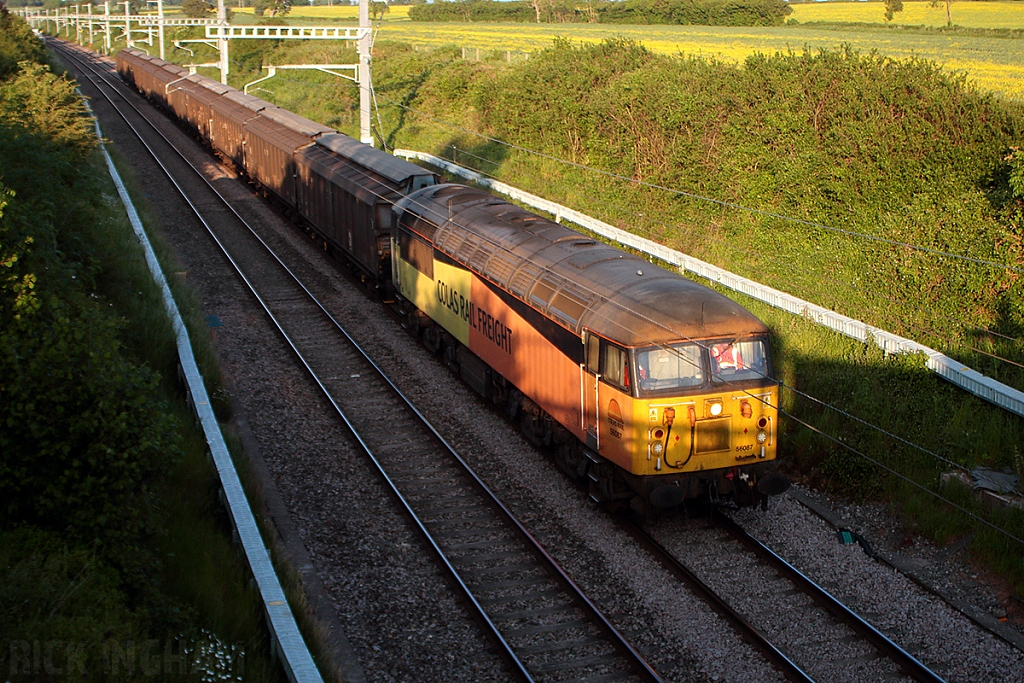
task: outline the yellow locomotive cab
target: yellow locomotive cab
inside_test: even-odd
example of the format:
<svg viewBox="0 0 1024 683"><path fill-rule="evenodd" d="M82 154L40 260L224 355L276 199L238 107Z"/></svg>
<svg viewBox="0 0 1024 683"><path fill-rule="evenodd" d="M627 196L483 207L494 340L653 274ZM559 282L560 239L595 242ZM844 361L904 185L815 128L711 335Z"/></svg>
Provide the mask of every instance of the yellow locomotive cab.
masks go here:
<svg viewBox="0 0 1024 683"><path fill-rule="evenodd" d="M750 505L785 488L780 477L767 487L776 455L778 383L773 380L768 329L748 311L717 292L480 191L456 185L438 185L418 191L395 204L392 286L432 348L445 354L446 363L481 394L505 408L531 442L550 450L558 466L572 478L588 481L592 500L611 506L670 507L688 499L728 499Z"/></svg>
<svg viewBox="0 0 1024 683"><path fill-rule="evenodd" d="M744 341L714 341L702 344L689 343L638 350L634 353L637 370L638 398L634 419L639 431L634 437L640 442L633 452L647 455L634 464L634 474L649 475L674 471L699 471L727 468L740 464L775 459L776 389L770 381L767 354L763 340L753 339Z"/></svg>

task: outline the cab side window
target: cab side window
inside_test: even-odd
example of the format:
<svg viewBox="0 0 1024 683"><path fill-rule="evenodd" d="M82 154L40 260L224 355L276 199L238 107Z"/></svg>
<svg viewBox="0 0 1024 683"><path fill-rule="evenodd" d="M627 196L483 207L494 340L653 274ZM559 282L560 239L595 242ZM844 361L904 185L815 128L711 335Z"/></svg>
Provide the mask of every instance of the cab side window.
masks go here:
<svg viewBox="0 0 1024 683"><path fill-rule="evenodd" d="M398 233L400 253L401 258L411 264L419 271L428 277L433 278L433 250L431 244L417 235L404 229L400 229Z"/></svg>
<svg viewBox="0 0 1024 683"><path fill-rule="evenodd" d="M601 340L592 334L588 333L586 337L585 357L586 369L593 374L598 374L600 371L600 350Z"/></svg>
<svg viewBox="0 0 1024 683"><path fill-rule="evenodd" d="M586 368L589 372L600 375L601 380L616 387L628 391L630 387L629 364L629 356L627 350L587 332L585 343L585 362Z"/></svg>
<svg viewBox="0 0 1024 683"><path fill-rule="evenodd" d="M602 341L601 350L601 363L603 379L610 384L623 389L628 389L630 385L628 365L628 354L624 349L609 343Z"/></svg>

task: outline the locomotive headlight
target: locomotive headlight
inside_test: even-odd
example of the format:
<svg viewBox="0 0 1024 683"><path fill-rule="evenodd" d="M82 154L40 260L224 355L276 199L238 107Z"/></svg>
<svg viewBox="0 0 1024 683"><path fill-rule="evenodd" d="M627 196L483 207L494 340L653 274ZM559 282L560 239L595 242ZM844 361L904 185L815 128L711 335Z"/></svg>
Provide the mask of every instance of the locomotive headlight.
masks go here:
<svg viewBox="0 0 1024 683"><path fill-rule="evenodd" d="M767 433L763 431L759 431L756 438L759 444L764 444L767 440Z"/></svg>
<svg viewBox="0 0 1024 683"><path fill-rule="evenodd" d="M723 403L716 401L714 402L710 402L710 405L708 407L709 412L712 416L716 417L722 414L723 410Z"/></svg>
<svg viewBox="0 0 1024 683"><path fill-rule="evenodd" d="M664 445L660 442L656 442L652 444L651 449L654 455L659 456L664 452Z"/></svg>

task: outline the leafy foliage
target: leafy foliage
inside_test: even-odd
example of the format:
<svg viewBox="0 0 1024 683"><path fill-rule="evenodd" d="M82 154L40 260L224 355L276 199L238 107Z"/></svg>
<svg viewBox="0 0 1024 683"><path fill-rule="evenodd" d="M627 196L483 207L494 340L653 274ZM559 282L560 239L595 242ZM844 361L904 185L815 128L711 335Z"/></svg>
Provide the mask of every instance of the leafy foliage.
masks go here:
<svg viewBox="0 0 1024 683"><path fill-rule="evenodd" d="M19 72L0 85L0 167L3 171L0 224L0 458L0 519L5 527L23 522L41 525L85 542L99 541L108 557L126 558L125 549L138 543L146 522L143 506L152 478L176 451L173 421L152 395L157 378L151 370L132 361L124 352L119 339L120 322L104 310L95 296L97 264L92 254L89 231L102 226L103 198L91 177L80 172L96 141L72 83L49 72L47 67L22 60Z"/></svg>
<svg viewBox="0 0 1024 683"><path fill-rule="evenodd" d="M292 3L288 0L253 0L253 11L256 16L282 17L286 15L290 12Z"/></svg>
<svg viewBox="0 0 1024 683"><path fill-rule="evenodd" d="M18 70L18 63L22 61L29 61L39 64L46 63L45 51L41 42L32 34L31 30L24 21L17 20L3 7L0 13L0 80L8 78Z"/></svg>
<svg viewBox="0 0 1024 683"><path fill-rule="evenodd" d="M100 642L133 639L147 622L145 610L132 609L117 571L94 552L82 547L70 547L54 532L24 527L0 533L0 633L17 635L17 639L4 645L0 653L0 666L15 680L24 680L17 674L33 672L31 645L36 642L46 644L50 670L62 672L65 680L131 680L126 671L117 676L104 664Z"/></svg>
<svg viewBox="0 0 1024 683"><path fill-rule="evenodd" d="M903 5L902 0L885 0L885 17L887 21L892 21L895 13L901 12L903 9Z"/></svg>
<svg viewBox="0 0 1024 683"><path fill-rule="evenodd" d="M1020 200L1024 200L1024 150L1018 147L1011 147L1010 152L1005 158L1009 168L1007 183L1014 199Z"/></svg>
<svg viewBox="0 0 1024 683"><path fill-rule="evenodd" d="M206 18L214 12L214 8L210 3L205 0L184 0L181 7L181 12L185 17L196 18Z"/></svg>

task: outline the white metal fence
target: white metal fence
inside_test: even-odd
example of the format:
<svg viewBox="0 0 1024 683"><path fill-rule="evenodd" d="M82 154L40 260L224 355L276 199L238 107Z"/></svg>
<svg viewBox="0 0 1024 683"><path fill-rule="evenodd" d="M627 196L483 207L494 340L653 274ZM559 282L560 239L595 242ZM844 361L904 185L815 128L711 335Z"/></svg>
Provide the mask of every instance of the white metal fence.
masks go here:
<svg viewBox="0 0 1024 683"><path fill-rule="evenodd" d="M931 370L950 382L1019 416L1024 417L1024 393L990 378L937 351L909 339L904 338L758 283L615 227L574 210L534 195L432 155L410 150L396 149L394 155L410 159L417 159L555 216L557 221L566 220L607 238L763 302L802 317L866 343L873 343L889 353L923 353L927 358L926 365Z"/></svg>

